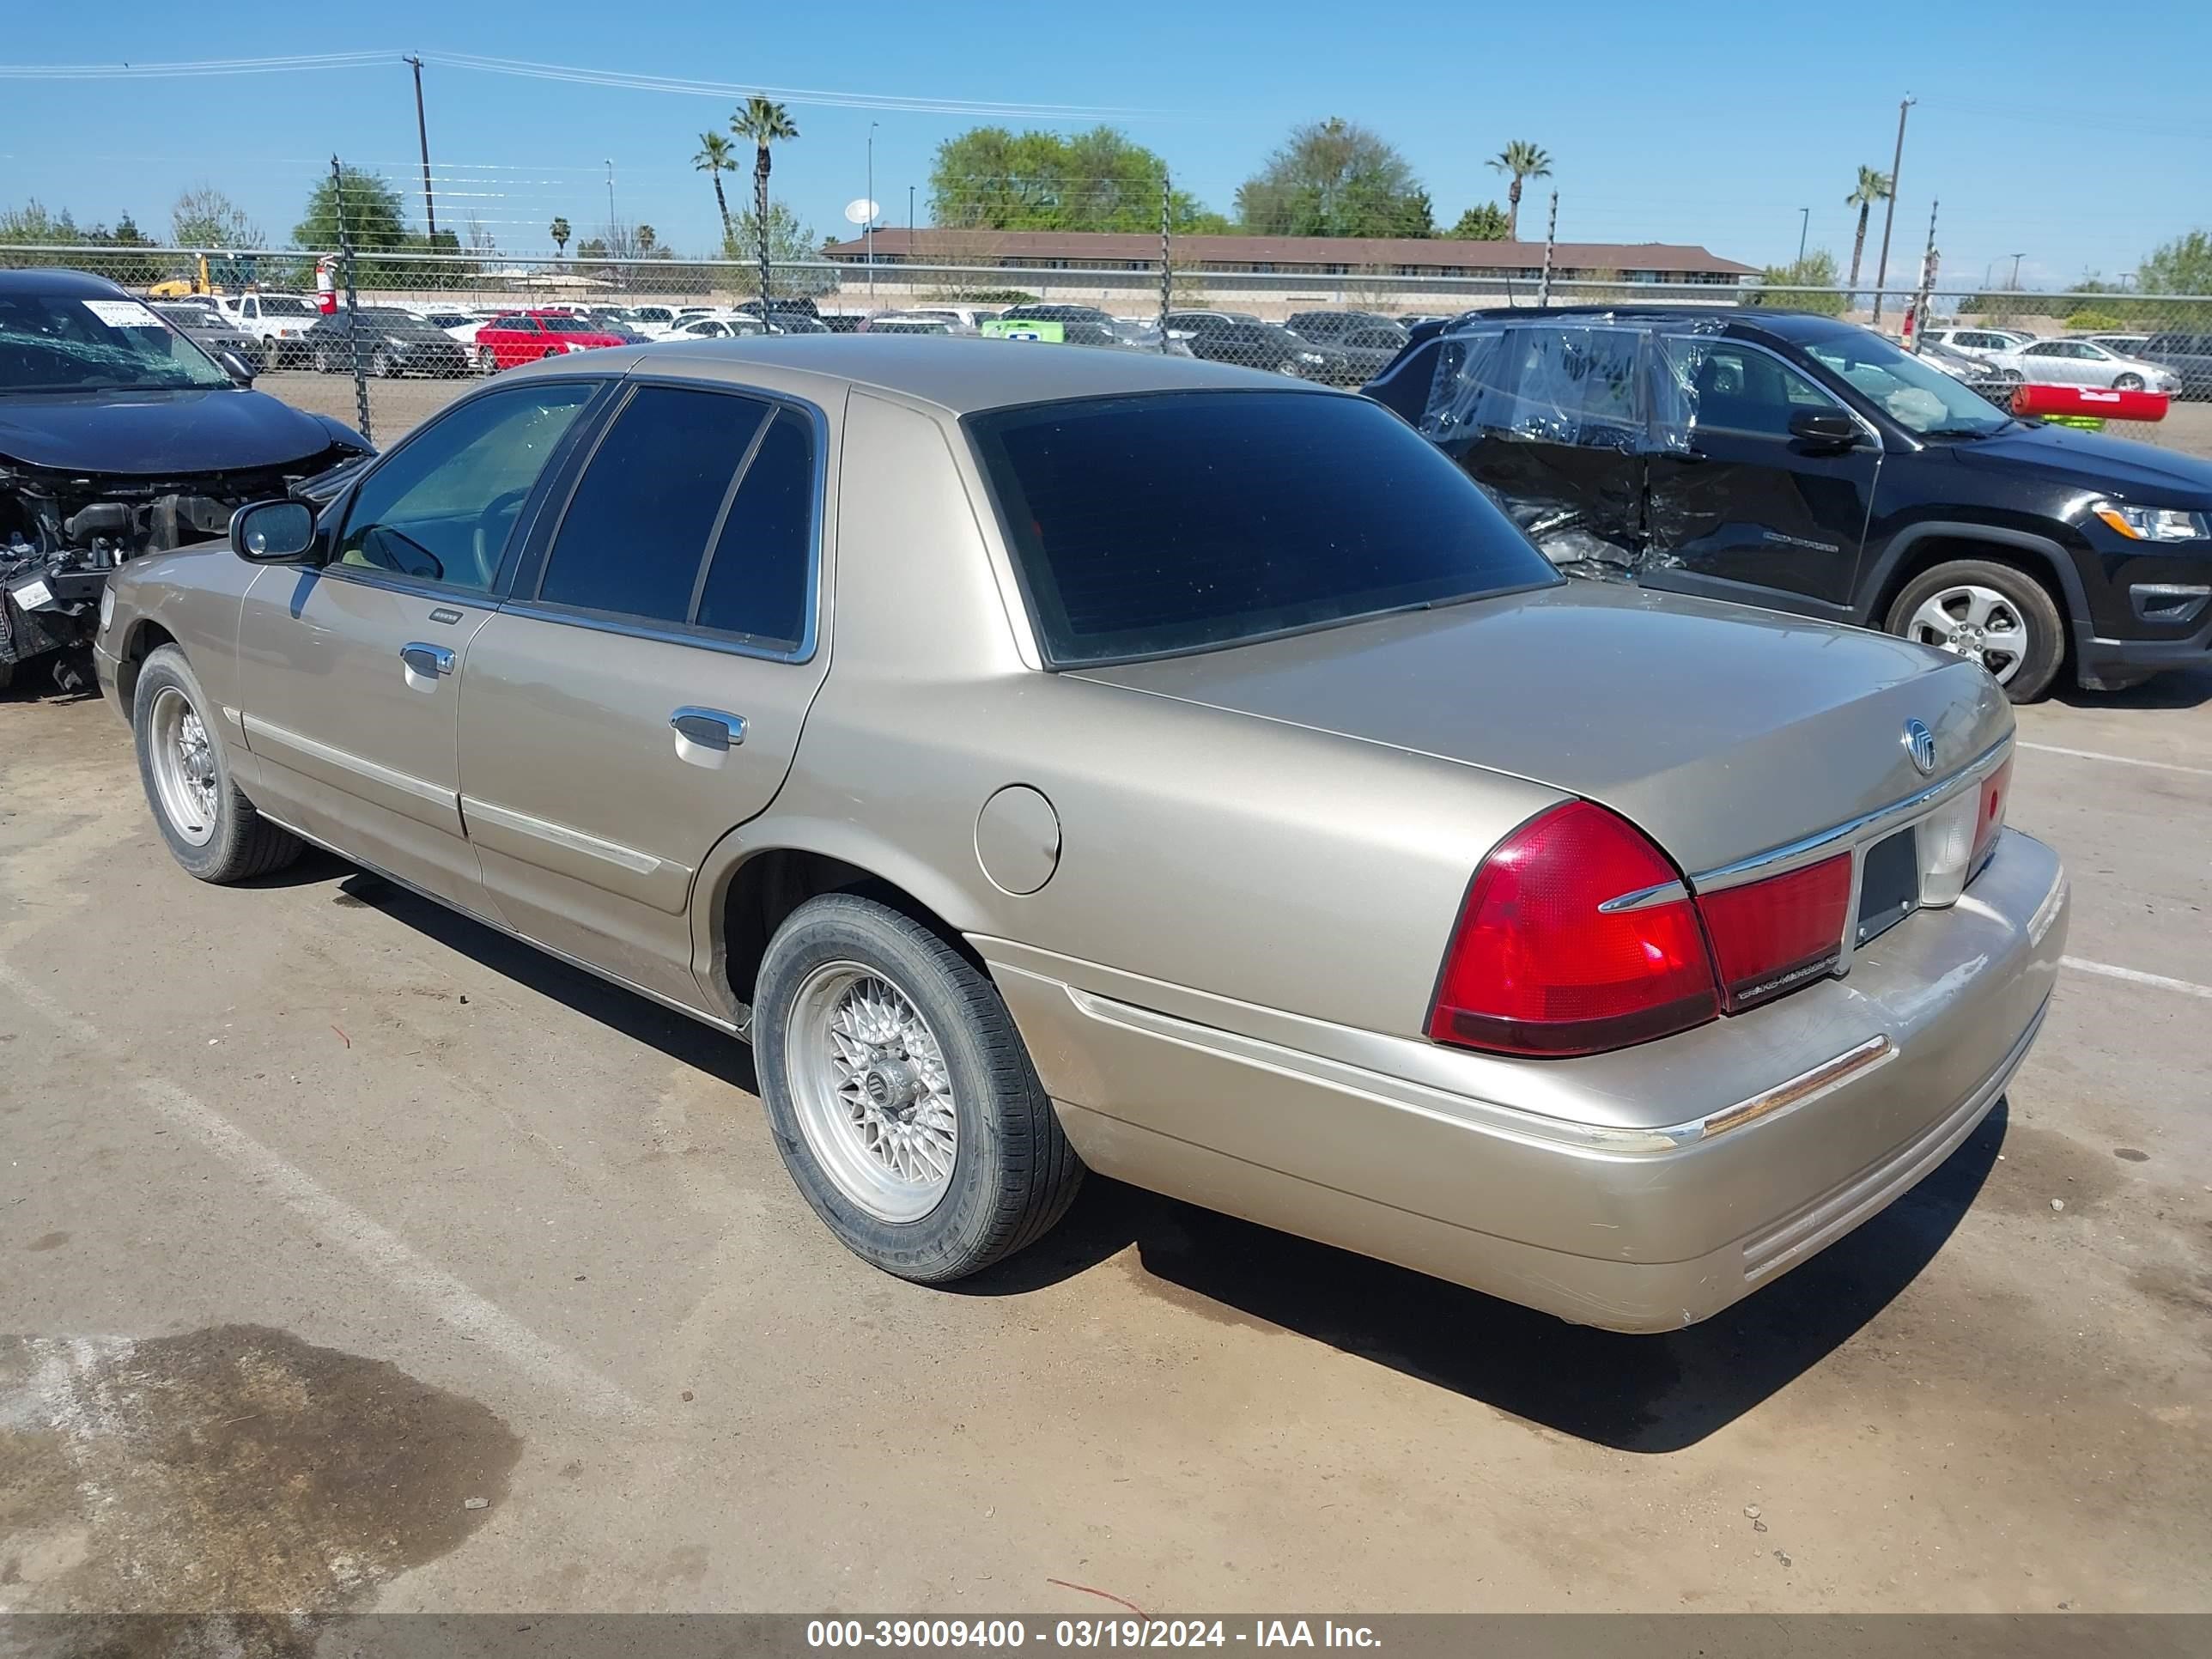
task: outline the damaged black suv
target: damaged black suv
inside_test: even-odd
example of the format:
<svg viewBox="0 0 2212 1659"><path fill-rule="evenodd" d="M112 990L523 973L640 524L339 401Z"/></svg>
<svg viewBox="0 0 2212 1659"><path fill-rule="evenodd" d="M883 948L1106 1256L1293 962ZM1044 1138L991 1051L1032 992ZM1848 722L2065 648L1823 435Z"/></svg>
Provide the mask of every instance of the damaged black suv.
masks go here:
<svg viewBox="0 0 2212 1659"><path fill-rule="evenodd" d="M250 390L251 371L234 357L218 362L140 301L107 280L62 269L0 271L0 688L25 664L46 658L60 686L88 683L88 647L108 574L130 557L224 536L235 507L287 492L370 451L367 441L347 427Z"/></svg>
<svg viewBox="0 0 2212 1659"><path fill-rule="evenodd" d="M1490 492L1554 562L1571 571L1888 630L1979 659L2017 702L2043 695L2063 671L2087 690L2120 689L2162 669L2212 661L2212 464L2152 447L2013 416L1870 331L1833 319L1766 310L1686 307L1480 311L1425 328L1366 392L1413 423Z"/></svg>

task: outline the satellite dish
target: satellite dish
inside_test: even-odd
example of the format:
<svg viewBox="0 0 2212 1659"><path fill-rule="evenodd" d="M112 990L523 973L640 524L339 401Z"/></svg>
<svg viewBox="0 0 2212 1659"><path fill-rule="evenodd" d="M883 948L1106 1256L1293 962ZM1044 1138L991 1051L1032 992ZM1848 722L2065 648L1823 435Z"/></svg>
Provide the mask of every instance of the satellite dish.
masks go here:
<svg viewBox="0 0 2212 1659"><path fill-rule="evenodd" d="M848 204L844 210L844 216L848 222L856 226L863 226L871 223L881 215L880 204L863 197Z"/></svg>

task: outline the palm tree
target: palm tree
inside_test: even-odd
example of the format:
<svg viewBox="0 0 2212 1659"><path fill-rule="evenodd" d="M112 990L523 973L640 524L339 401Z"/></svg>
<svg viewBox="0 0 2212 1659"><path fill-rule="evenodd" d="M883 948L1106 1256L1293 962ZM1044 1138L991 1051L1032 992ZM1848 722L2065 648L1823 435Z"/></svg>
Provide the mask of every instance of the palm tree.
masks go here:
<svg viewBox="0 0 2212 1659"><path fill-rule="evenodd" d="M1889 198L1892 192L1891 180L1888 176L1873 168L1863 165L1858 167L1856 186L1846 198L1846 205L1858 208L1857 219L1848 286L1855 289L1858 279L1871 206Z"/></svg>
<svg viewBox="0 0 2212 1659"><path fill-rule="evenodd" d="M1518 240L1517 217L1524 179L1551 176L1551 159L1543 149L1524 141L1511 141L1488 164L1492 168L1510 174L1507 240Z"/></svg>
<svg viewBox="0 0 2212 1659"><path fill-rule="evenodd" d="M564 252L566 244L572 235L572 228L569 222L565 217L556 216L549 227L549 234L556 245L556 258Z"/></svg>
<svg viewBox="0 0 2212 1659"><path fill-rule="evenodd" d="M756 145L756 157L754 168L756 231L758 246L762 319L767 323L770 276L769 202L769 191L771 166L770 146L774 142L795 140L800 134L784 106L755 94L733 115L730 125L734 137Z"/></svg>
<svg viewBox="0 0 2212 1659"><path fill-rule="evenodd" d="M708 172L711 176L720 215L726 256L732 244L732 234L721 174L738 169L731 140L720 134L710 131L700 134L701 148L692 161L696 170Z"/></svg>

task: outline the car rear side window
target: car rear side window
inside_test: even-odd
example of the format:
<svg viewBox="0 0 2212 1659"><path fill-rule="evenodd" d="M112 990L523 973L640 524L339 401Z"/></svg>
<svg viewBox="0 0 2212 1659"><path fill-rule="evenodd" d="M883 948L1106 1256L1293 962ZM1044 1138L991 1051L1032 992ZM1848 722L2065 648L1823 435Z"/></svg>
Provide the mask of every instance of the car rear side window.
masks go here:
<svg viewBox="0 0 2212 1659"><path fill-rule="evenodd" d="M695 619L697 625L786 649L795 649L805 641L807 590L814 538L815 471L813 434L809 422L791 409L778 412L748 464L719 534L700 593Z"/></svg>
<svg viewBox="0 0 2212 1659"><path fill-rule="evenodd" d="M617 415L576 487L550 550L537 598L544 603L660 623L684 623L689 619L702 562L729 499L737 472L769 410L765 402L720 392L647 385L637 389Z"/></svg>
<svg viewBox="0 0 2212 1659"><path fill-rule="evenodd" d="M1557 581L1553 570L1468 477L1389 411L1363 398L1295 392L1171 392L1021 406L967 418L1002 519L1042 646L1056 666L1206 649L1395 610L1458 601Z"/></svg>

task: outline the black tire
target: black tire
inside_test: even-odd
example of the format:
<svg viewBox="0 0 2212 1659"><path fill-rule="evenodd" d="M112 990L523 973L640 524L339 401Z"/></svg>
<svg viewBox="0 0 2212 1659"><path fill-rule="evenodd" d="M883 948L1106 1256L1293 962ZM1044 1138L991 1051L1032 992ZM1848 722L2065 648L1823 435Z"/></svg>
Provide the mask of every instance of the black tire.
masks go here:
<svg viewBox="0 0 2212 1659"><path fill-rule="evenodd" d="M1069 1144L1006 1008L989 979L934 930L881 902L840 892L812 899L795 910L771 940L759 974L752 1030L760 1089L780 1153L803 1196L836 1237L859 1257L896 1276L922 1283L945 1283L971 1274L1035 1242L1060 1218L1079 1190L1084 1169ZM793 1082L788 1024L802 988L818 969L844 962L884 975L913 1002L938 1042L956 1104L957 1137L949 1184L935 1207L915 1221L887 1222L857 1204L823 1165L802 1127Z"/></svg>
<svg viewBox="0 0 2212 1659"><path fill-rule="evenodd" d="M1922 605L1948 588L1970 585L1990 589L2001 595L2020 619L2027 636L2015 671L2001 684L2008 699L2016 704L2037 701L2049 691L2065 659L2065 623L2051 593L2033 577L2011 565L1972 559L1953 561L1933 567L1909 581L1893 604L1885 623L1887 632L1911 638L1911 620Z"/></svg>
<svg viewBox="0 0 2212 1659"><path fill-rule="evenodd" d="M2142 376L2130 373L2118 375L2112 384L2115 390L2130 391L2143 390L2144 381Z"/></svg>
<svg viewBox="0 0 2212 1659"><path fill-rule="evenodd" d="M133 740L143 784L156 823L177 862L196 878L216 884L234 883L269 873L292 864L304 849L304 843L288 831L264 819L234 781L213 709L180 647L169 644L151 653L141 669L133 697ZM213 766L215 813L210 835L197 843L171 817L156 781L152 751L155 725L154 711L164 691L179 693L204 727Z"/></svg>

